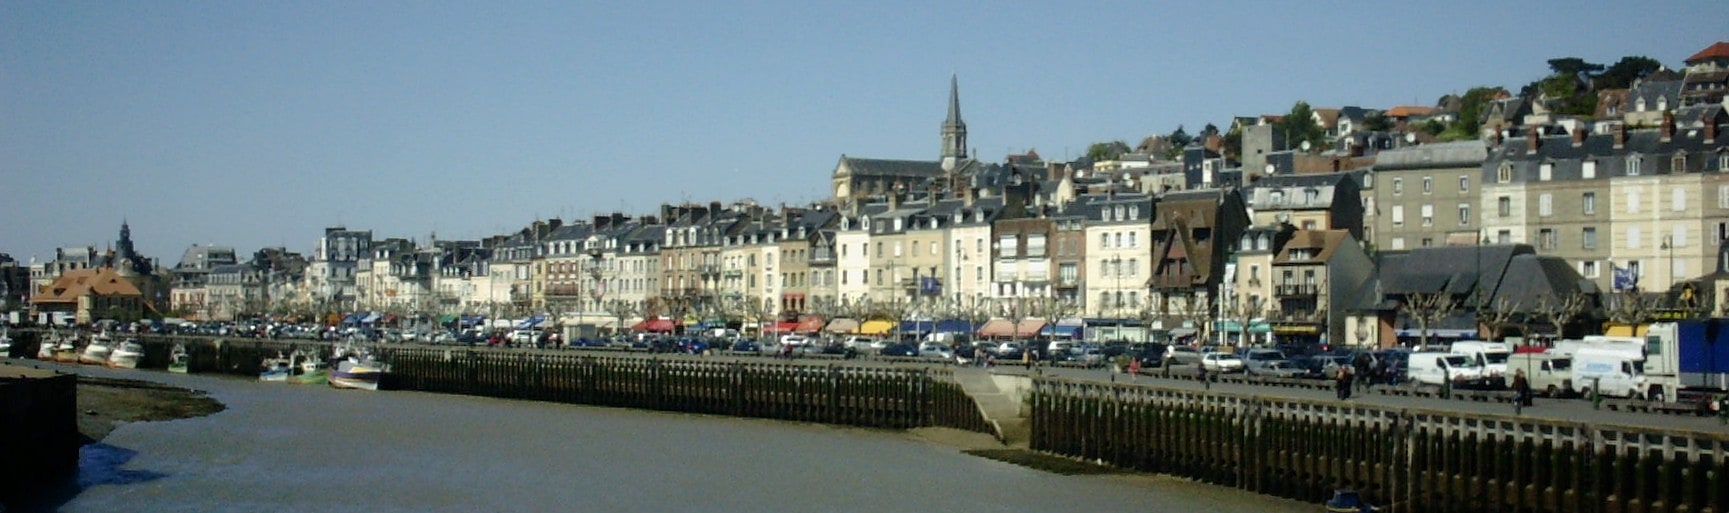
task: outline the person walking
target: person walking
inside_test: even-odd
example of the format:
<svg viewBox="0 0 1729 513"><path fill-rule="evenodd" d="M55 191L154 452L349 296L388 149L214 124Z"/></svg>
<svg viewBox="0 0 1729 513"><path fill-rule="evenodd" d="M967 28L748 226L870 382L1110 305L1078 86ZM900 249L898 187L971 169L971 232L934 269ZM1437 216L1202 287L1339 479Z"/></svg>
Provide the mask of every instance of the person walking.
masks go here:
<svg viewBox="0 0 1729 513"><path fill-rule="evenodd" d="M1339 400L1347 400L1350 396L1352 384L1350 367L1345 365L1337 365L1335 368L1335 381L1336 395Z"/></svg>
<svg viewBox="0 0 1729 513"><path fill-rule="evenodd" d="M1531 390L1529 382L1524 374L1522 369L1516 369L1512 384L1516 413L1520 413L1523 407L1532 406Z"/></svg>
<svg viewBox="0 0 1729 513"><path fill-rule="evenodd" d="M1140 358L1131 355L1128 367L1128 372L1132 381L1136 381L1141 368Z"/></svg>

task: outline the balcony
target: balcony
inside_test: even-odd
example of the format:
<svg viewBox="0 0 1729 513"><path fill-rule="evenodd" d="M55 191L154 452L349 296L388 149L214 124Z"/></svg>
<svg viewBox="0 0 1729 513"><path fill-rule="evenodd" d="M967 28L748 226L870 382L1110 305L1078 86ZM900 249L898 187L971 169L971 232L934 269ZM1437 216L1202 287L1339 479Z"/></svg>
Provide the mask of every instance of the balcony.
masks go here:
<svg viewBox="0 0 1729 513"><path fill-rule="evenodd" d="M1074 289L1080 287L1080 280L1076 277L1068 276L1058 277L1055 283L1055 287L1061 289Z"/></svg>
<svg viewBox="0 0 1729 513"><path fill-rule="evenodd" d="M550 284L545 287L543 292L546 297L572 297L581 296L583 291L576 284Z"/></svg>
<svg viewBox="0 0 1729 513"><path fill-rule="evenodd" d="M1283 297L1311 297L1318 295L1318 286L1314 284L1280 284L1275 286L1275 295Z"/></svg>

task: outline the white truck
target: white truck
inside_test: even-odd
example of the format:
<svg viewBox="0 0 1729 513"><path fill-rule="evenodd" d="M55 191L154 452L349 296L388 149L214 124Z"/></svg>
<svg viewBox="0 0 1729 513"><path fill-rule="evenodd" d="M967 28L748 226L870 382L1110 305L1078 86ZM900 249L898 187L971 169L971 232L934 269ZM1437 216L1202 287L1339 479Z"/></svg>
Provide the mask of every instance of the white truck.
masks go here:
<svg viewBox="0 0 1729 513"><path fill-rule="evenodd" d="M1453 387L1481 387L1487 384L1480 365L1468 356L1450 353L1436 352L1417 352L1409 354L1409 363L1406 373L1409 380L1417 385L1440 386L1447 384Z"/></svg>
<svg viewBox="0 0 1729 513"><path fill-rule="evenodd" d="M1509 375L1518 371L1523 371L1534 393L1542 394L1551 397L1558 397L1573 394L1576 389L1573 385L1571 356L1548 353L1515 353L1509 356L1507 364ZM1509 385L1512 378L1508 377Z"/></svg>
<svg viewBox="0 0 1729 513"><path fill-rule="evenodd" d="M1494 380L1499 379L1508 380L1508 360L1512 353L1512 349L1510 345L1504 342L1474 341L1459 341L1451 344L1449 352L1455 354L1464 355L1472 359L1475 363L1483 368L1484 377Z"/></svg>
<svg viewBox="0 0 1729 513"><path fill-rule="evenodd" d="M1641 351L1629 351L1625 346L1611 345L1582 347L1572 353L1572 379L1582 394L1589 396L1594 392L1602 396L1626 398L1649 398L1652 384L1644 372L1644 357Z"/></svg>

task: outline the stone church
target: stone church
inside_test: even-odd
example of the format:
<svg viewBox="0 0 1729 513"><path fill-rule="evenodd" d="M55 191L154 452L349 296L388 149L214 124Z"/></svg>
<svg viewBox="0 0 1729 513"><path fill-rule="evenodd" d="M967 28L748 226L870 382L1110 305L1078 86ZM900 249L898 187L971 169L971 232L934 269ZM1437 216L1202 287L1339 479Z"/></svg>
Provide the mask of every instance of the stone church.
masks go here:
<svg viewBox="0 0 1729 513"><path fill-rule="evenodd" d="M833 174L834 201L840 206L883 198L892 192L905 193L946 193L970 186L974 176L986 170L987 166L971 157L967 149L967 128L961 117L958 95L958 79L952 76L947 116L941 127L942 144L939 159L932 161L859 158L842 155Z"/></svg>

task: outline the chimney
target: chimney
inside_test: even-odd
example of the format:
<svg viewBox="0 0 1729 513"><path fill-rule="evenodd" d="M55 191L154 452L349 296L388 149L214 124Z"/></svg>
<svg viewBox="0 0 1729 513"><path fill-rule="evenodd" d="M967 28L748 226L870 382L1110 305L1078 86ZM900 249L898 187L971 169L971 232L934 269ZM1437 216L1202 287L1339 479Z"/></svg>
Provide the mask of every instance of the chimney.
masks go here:
<svg viewBox="0 0 1729 513"><path fill-rule="evenodd" d="M1498 123L1494 128L1494 133L1492 137L1492 146L1495 148L1500 148L1504 142L1505 132Z"/></svg>
<svg viewBox="0 0 1729 513"><path fill-rule="evenodd" d="M1531 127L1527 132L1526 136L1527 144L1526 154L1534 153L1541 147L1540 128L1538 127Z"/></svg>
<svg viewBox="0 0 1729 513"><path fill-rule="evenodd" d="M1616 149L1620 149L1625 146L1626 134L1626 127L1625 123L1617 123L1613 129L1613 147Z"/></svg>
<svg viewBox="0 0 1729 513"><path fill-rule="evenodd" d="M896 190L891 190L888 194L888 209L891 211L898 210L900 202L900 193Z"/></svg>
<svg viewBox="0 0 1729 513"><path fill-rule="evenodd" d="M1582 145L1586 138L1587 132L1586 128L1583 125L1575 128L1571 131L1571 141L1573 147L1578 147Z"/></svg>
<svg viewBox="0 0 1729 513"><path fill-rule="evenodd" d="M1708 143L1714 143L1717 133L1718 128L1716 120L1711 117L1707 117L1704 129L1704 138L1703 142Z"/></svg>
<svg viewBox="0 0 1729 513"><path fill-rule="evenodd" d="M963 184L960 190L962 200L965 207L972 207L974 204L974 191L970 185Z"/></svg>
<svg viewBox="0 0 1729 513"><path fill-rule="evenodd" d="M1675 128L1673 115L1669 112L1665 112L1660 127L1660 141L1667 142L1671 140Z"/></svg>
<svg viewBox="0 0 1729 513"><path fill-rule="evenodd" d="M708 206L709 219L718 218L722 212L722 203L718 201L711 201Z"/></svg>

